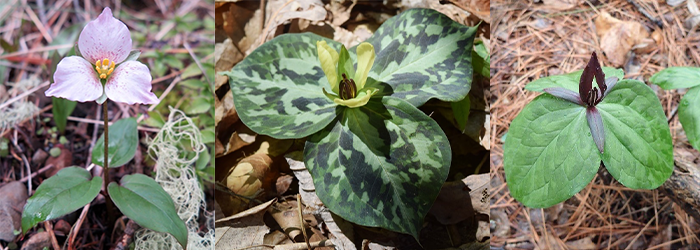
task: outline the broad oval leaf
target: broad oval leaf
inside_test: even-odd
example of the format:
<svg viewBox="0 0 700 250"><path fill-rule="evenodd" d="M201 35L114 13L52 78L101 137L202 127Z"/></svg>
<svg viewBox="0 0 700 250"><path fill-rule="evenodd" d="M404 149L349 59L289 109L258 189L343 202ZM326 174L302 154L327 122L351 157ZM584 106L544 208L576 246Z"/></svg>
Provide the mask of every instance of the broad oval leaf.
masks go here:
<svg viewBox="0 0 700 250"><path fill-rule="evenodd" d="M653 84L655 84L666 90L685 88L689 88L700 85L700 68L694 67L669 67L655 74L651 77L649 81Z"/></svg>
<svg viewBox="0 0 700 250"><path fill-rule="evenodd" d="M108 152L109 150L108 158L109 168L113 168L121 166L129 162L135 155L136 149L138 145L138 135L136 119L134 118L125 118L127 119L122 119L109 126L108 131L109 136L108 141ZM103 135L98 139L92 152L92 162L97 165L104 166L104 132Z"/></svg>
<svg viewBox="0 0 700 250"><path fill-rule="evenodd" d="M673 147L670 132L662 106L658 98L651 88L642 82L634 80L621 80L597 107L602 117L605 130L605 152L602 157L605 166L612 176L625 186L634 189L655 189L669 178L673 171Z"/></svg>
<svg viewBox="0 0 700 250"><path fill-rule="evenodd" d="M525 89L531 91L544 92L544 88L562 87L573 91L579 94L579 81L582 74L583 70L579 70L567 74L550 76L538 79L529 83L525 87ZM617 69L609 67L602 67L602 69L606 79L614 76L619 79L623 79L624 73L623 69Z"/></svg>
<svg viewBox="0 0 700 250"><path fill-rule="evenodd" d="M691 145L696 149L700 150L700 107L700 88L696 87L689 89L683 97L679 105L678 112L678 116L679 120L682 125L688 139Z"/></svg>
<svg viewBox="0 0 700 250"><path fill-rule="evenodd" d="M228 76L236 109L241 120L253 131L279 139L300 138L308 136L326 127L336 116L336 104L322 93L323 87L328 91L332 90L322 69L317 54L316 41L325 41L333 49L340 50L340 43L309 33L302 34L285 34L277 37L259 47L231 70L222 74Z"/></svg>
<svg viewBox="0 0 700 250"><path fill-rule="evenodd" d="M45 180L37 189L33 196L28 199L23 211L21 221L23 233L25 233L40 222L58 218L76 210L92 201L98 194L104 182L100 176L92 177L88 171L82 168L74 167L68 167L61 170L53 176Z"/></svg>
<svg viewBox="0 0 700 250"><path fill-rule="evenodd" d="M451 150L447 139L437 123L406 101L391 97L384 97L380 100L375 98L364 106L357 108L345 108L339 118L327 127L307 140L304 151L306 165L312 175L318 196L330 210L347 220L360 225L383 228L412 235L417 239L425 216L435 200L450 169L451 157Z"/></svg>
<svg viewBox="0 0 700 250"><path fill-rule="evenodd" d="M470 90L473 72L472 67L472 47L477 27L468 27L455 22L448 17L435 10L427 9L409 9L400 14L389 19L366 41L372 44L377 54L366 85L380 89L380 95L389 95L403 99L417 107L422 105L431 98L435 98L450 102L461 100ZM356 46L350 49L353 54L357 50Z"/></svg>
<svg viewBox="0 0 700 250"><path fill-rule="evenodd" d="M134 174L124 176L121 180L121 186L114 182L110 183L108 187L108 192L114 203L120 210L125 215L141 226L155 231L168 233L174 236L183 248L187 249L187 242L188 232L185 224L178 216L174 203L171 198L155 180L143 174Z"/></svg>
<svg viewBox="0 0 700 250"><path fill-rule="evenodd" d="M548 94L544 94L537 97L524 108L511 123L504 146L504 168L508 187L512 196L526 206L536 208L542 208L551 206L568 199L582 189L593 179L600 165L600 155L592 137L586 118L585 107L580 106Z"/></svg>

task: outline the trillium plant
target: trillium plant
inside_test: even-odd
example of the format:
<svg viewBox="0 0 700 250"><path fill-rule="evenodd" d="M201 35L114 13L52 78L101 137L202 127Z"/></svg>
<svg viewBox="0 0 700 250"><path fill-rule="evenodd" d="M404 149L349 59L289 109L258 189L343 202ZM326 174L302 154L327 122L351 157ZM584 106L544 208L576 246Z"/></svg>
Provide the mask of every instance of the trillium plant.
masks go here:
<svg viewBox="0 0 700 250"><path fill-rule="evenodd" d="M120 183L110 182L109 169L124 165L134 157L138 142L137 124L134 118L123 119L115 122L109 130L106 99L129 104L139 103L146 104L155 104L159 102L155 94L151 92L151 75L147 66L136 60L140 53L132 50L132 42L129 30L124 23L113 17L110 8L105 8L96 20L90 21L81 32L75 50L76 55L63 58L57 65L54 75L54 82L46 92L46 95L82 102L95 101L103 106L104 133L97 142L92 153L92 162L103 167L103 177L93 176L84 168L74 167L65 168L43 182L37 189L34 195L28 199L22 214L22 231L25 233L40 222L61 217L91 202L103 188L110 223L114 222L113 203L125 215L143 227L156 231L171 233L184 248L187 243L187 230L184 223L177 214L174 203L171 198L155 180L141 173L123 176Z"/></svg>
<svg viewBox="0 0 700 250"><path fill-rule="evenodd" d="M635 189L655 189L669 178L673 170L673 160L671 136L662 107L655 93L644 82L622 78L624 73L619 69L600 67L595 51L583 71L541 78L526 85L525 90L546 92L537 97L524 108L511 123L504 145L504 168L507 182L511 195L526 206L536 208L548 207L568 199L585 187L594 177L602 163L610 174L623 185ZM593 87L594 78L598 88Z"/></svg>
<svg viewBox="0 0 700 250"><path fill-rule="evenodd" d="M317 195L331 211L349 221L360 225L383 228L412 235L417 239L425 216L438 194L449 172L451 161L451 151L447 137L435 121L416 108L432 98L452 102L463 100L471 88L472 74L471 55L476 28L463 26L434 10L410 9L386 21L368 40L348 49L338 42L310 33L281 35L260 46L230 71L222 73L229 77L235 105L241 120L253 131L280 139L305 138L304 161L313 178Z"/></svg>
<svg viewBox="0 0 700 250"><path fill-rule="evenodd" d="M666 90L679 89L683 89L687 88L687 92L683 95L678 108L678 119L681 124L690 143L695 149L700 149L700 108L700 80L700 68L694 67L670 67L657 73L650 78L650 82L657 85Z"/></svg>

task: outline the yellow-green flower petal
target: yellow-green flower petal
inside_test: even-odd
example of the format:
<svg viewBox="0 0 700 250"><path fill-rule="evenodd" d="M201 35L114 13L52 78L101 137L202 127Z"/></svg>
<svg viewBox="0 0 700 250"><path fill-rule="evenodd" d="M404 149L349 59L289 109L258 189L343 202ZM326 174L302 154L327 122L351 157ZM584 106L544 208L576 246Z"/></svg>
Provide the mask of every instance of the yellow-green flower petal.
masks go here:
<svg viewBox="0 0 700 250"><path fill-rule="evenodd" d="M373 47L370 43L364 42L357 46L357 69L354 78L356 82L358 90L364 88L367 78L369 72L373 65L375 58L375 52Z"/></svg>
<svg viewBox="0 0 700 250"><path fill-rule="evenodd" d="M338 89L339 82L337 73L336 68L339 58L338 52L333 49L324 41L317 41L317 47L318 55L321 66L328 80L332 90L335 93L339 93L339 87Z"/></svg>
<svg viewBox="0 0 700 250"><path fill-rule="evenodd" d="M364 106L369 100L372 96L378 92L378 89L368 89L364 91L359 92L357 96L353 99L343 100L340 98L333 99L336 104L346 106L350 108L354 108Z"/></svg>

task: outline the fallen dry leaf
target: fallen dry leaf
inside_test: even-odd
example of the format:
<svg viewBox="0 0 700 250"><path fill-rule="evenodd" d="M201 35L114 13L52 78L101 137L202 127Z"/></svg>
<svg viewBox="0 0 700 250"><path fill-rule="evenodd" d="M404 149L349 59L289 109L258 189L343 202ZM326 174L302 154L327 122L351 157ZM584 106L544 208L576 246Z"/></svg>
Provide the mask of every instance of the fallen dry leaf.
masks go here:
<svg viewBox="0 0 700 250"><path fill-rule="evenodd" d="M263 244L264 235L269 232L269 228L264 224L263 217L268 208L277 200L275 199L269 201L232 216L216 220L215 237L215 248L223 250L235 249L239 249Z"/></svg>
<svg viewBox="0 0 700 250"><path fill-rule="evenodd" d="M15 230L21 230L21 214L23 206L27 199L27 188L22 182L14 181L3 185L0 189L0 240L10 242L17 236L12 232Z"/></svg>
<svg viewBox="0 0 700 250"><path fill-rule="evenodd" d="M274 219L277 223L288 236L296 242L304 242L304 236L301 230L303 226L301 223L301 218L299 218L299 212L296 200L288 200L277 204L269 209L270 213Z"/></svg>
<svg viewBox="0 0 700 250"><path fill-rule="evenodd" d="M47 178L55 175L59 171L68 166L72 166L72 160L73 154L70 149L65 148L62 144L58 144L56 147L60 148L61 152L58 157L49 156L46 161L46 165L53 164L55 166L44 173Z"/></svg>
<svg viewBox="0 0 700 250"><path fill-rule="evenodd" d="M51 247L51 241L49 232L41 232L30 236L30 237L22 246L21 250L35 250L50 249Z"/></svg>
<svg viewBox="0 0 700 250"><path fill-rule="evenodd" d="M630 21L622 21L613 17L606 12L602 12L594 21L596 26L597 34L600 38L601 48L610 62L617 67L623 66L625 62L627 53L634 47L641 44L645 44L654 45L653 40L649 39L649 32L645 29L641 23Z"/></svg>

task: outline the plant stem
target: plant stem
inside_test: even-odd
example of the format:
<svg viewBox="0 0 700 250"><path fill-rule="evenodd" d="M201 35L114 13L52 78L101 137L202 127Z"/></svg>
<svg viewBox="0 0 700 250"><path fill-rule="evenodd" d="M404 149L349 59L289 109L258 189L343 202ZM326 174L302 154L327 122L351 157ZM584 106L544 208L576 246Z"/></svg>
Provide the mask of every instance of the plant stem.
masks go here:
<svg viewBox="0 0 700 250"><path fill-rule="evenodd" d="M107 104L108 100L104 100L106 101L102 104L103 108L104 132L104 148L103 173L105 196L105 201L107 206L108 222L108 227L111 227L114 221L113 206L112 202L107 190L110 179L109 173L108 154L108 123L108 111Z"/></svg>

